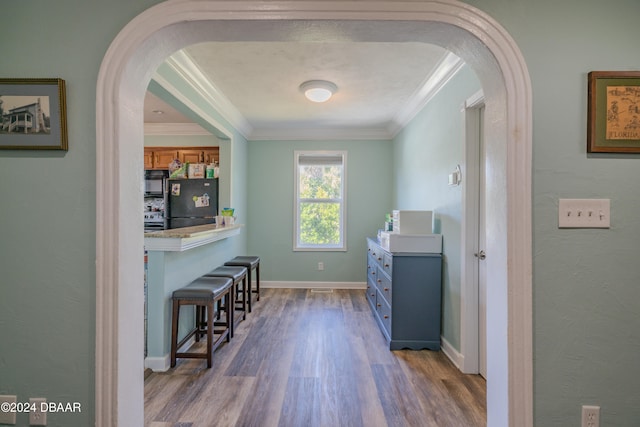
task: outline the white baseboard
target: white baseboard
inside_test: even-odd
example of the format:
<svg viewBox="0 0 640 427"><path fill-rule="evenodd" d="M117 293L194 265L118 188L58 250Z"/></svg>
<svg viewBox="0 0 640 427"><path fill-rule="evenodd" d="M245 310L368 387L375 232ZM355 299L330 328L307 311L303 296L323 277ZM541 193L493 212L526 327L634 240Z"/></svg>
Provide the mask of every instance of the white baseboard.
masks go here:
<svg viewBox="0 0 640 427"><path fill-rule="evenodd" d="M167 372L170 368L170 353L160 357L145 357L144 362L144 367L150 369L155 372ZM195 338L193 337L177 350L179 351L184 348L188 348L195 343Z"/></svg>
<svg viewBox="0 0 640 427"><path fill-rule="evenodd" d="M261 288L282 288L305 289L366 289L366 282L327 282L305 281L261 281L260 284Z"/></svg>
<svg viewBox="0 0 640 427"><path fill-rule="evenodd" d="M443 337L441 337L441 348L443 352L451 361L458 369L462 371L461 367L464 366L464 356L459 352Z"/></svg>
<svg viewBox="0 0 640 427"><path fill-rule="evenodd" d="M162 357L145 357L144 364L145 368L150 369L155 372L163 372L167 371L170 367L170 356L169 354Z"/></svg>

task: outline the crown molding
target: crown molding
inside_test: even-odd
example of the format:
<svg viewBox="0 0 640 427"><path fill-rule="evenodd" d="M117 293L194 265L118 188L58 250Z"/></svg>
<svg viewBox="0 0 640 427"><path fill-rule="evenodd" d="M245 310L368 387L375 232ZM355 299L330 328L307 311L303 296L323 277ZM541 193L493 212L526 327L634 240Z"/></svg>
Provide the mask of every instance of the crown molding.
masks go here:
<svg viewBox="0 0 640 427"><path fill-rule="evenodd" d="M230 101L201 70L184 50L180 50L172 55L166 60L166 64L171 68L195 91L200 94L203 100L209 104L213 110L217 112L235 128L239 132L247 139L252 130L252 126Z"/></svg>
<svg viewBox="0 0 640 427"><path fill-rule="evenodd" d="M144 123L144 135L149 136L159 136L163 135L176 136L194 136L211 135L211 133L195 123Z"/></svg>
<svg viewBox="0 0 640 427"><path fill-rule="evenodd" d="M291 129L280 128L274 129L265 128L254 130L247 140L255 141L290 140L390 140L392 137L386 129L376 128L354 128L350 129L330 128L301 128Z"/></svg>
<svg viewBox="0 0 640 427"><path fill-rule="evenodd" d="M164 89L176 98L180 102L196 114L223 135L228 138L232 138L232 132L215 117L194 103L193 100L188 97L165 78L156 72L153 76L153 80L157 83ZM211 133L218 136L215 132L208 132Z"/></svg>
<svg viewBox="0 0 640 427"><path fill-rule="evenodd" d="M430 74L426 76L419 88L413 93L409 100L405 105L396 115L392 120L389 126L388 131L391 137L395 137L433 98L447 83L465 64L463 60L451 52L447 52L438 64Z"/></svg>

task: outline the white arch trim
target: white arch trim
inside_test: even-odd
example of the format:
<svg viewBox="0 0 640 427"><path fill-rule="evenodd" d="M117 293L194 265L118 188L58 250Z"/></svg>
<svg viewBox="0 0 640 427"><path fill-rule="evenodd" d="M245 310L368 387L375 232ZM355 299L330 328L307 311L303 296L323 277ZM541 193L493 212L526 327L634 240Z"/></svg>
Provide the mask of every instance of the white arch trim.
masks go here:
<svg viewBox="0 0 640 427"><path fill-rule="evenodd" d="M471 6L452 0L414 2L376 1L306 1L274 2L185 0L160 3L134 18L115 38L105 56L98 75L96 99L97 188L96 241L96 426L142 425L144 420L142 301L138 286L142 281L142 222L131 221L142 199L142 189L127 184L141 177L143 135L142 110L144 90L154 70L170 53L194 41L185 37L165 37L169 32L189 23L228 20L284 23L300 20L358 21L378 25L391 22L423 24L429 23L450 29L453 36L465 38L465 47L436 38L432 42L450 49L472 66L482 81L487 103L489 153L492 170L487 196L496 208L495 217L486 229L495 237L488 243L488 267L497 272L493 285L496 295L492 310L496 328L489 340L504 361L489 367L488 400L488 426L533 426L532 346L531 201L532 123L530 79L523 57L509 34L493 19Z"/></svg>

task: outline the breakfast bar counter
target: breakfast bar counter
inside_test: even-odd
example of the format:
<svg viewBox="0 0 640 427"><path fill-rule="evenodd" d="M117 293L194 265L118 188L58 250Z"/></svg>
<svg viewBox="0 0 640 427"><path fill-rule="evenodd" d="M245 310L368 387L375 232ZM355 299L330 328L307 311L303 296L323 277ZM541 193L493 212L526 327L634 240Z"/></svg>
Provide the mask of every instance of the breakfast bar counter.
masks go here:
<svg viewBox="0 0 640 427"><path fill-rule="evenodd" d="M203 225L172 229L159 231L145 232L144 237L144 246L147 251L183 251L191 249L230 237L239 234L242 224L237 224L225 226L218 226L215 224L207 224Z"/></svg>
<svg viewBox="0 0 640 427"><path fill-rule="evenodd" d="M147 348L144 367L157 371L164 371L170 368L171 332L171 300L173 291L183 287L204 274L213 270L238 254L244 252L244 243L241 235L243 224L237 224L222 226L209 224L203 225L149 232L144 232L144 245L147 256L146 288L146 340ZM182 307L180 317L179 339L184 338L195 320L193 307Z"/></svg>

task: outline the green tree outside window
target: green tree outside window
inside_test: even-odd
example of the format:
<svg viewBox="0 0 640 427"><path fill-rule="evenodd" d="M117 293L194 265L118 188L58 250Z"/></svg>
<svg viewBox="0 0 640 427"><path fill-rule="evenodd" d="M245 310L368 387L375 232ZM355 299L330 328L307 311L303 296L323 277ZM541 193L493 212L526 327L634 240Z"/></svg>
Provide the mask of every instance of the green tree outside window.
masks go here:
<svg viewBox="0 0 640 427"><path fill-rule="evenodd" d="M325 154L314 157L308 154L302 161L298 156L298 170L297 195L298 199L297 238L298 247L309 248L340 248L343 244L343 175L344 167L342 155L329 156Z"/></svg>

